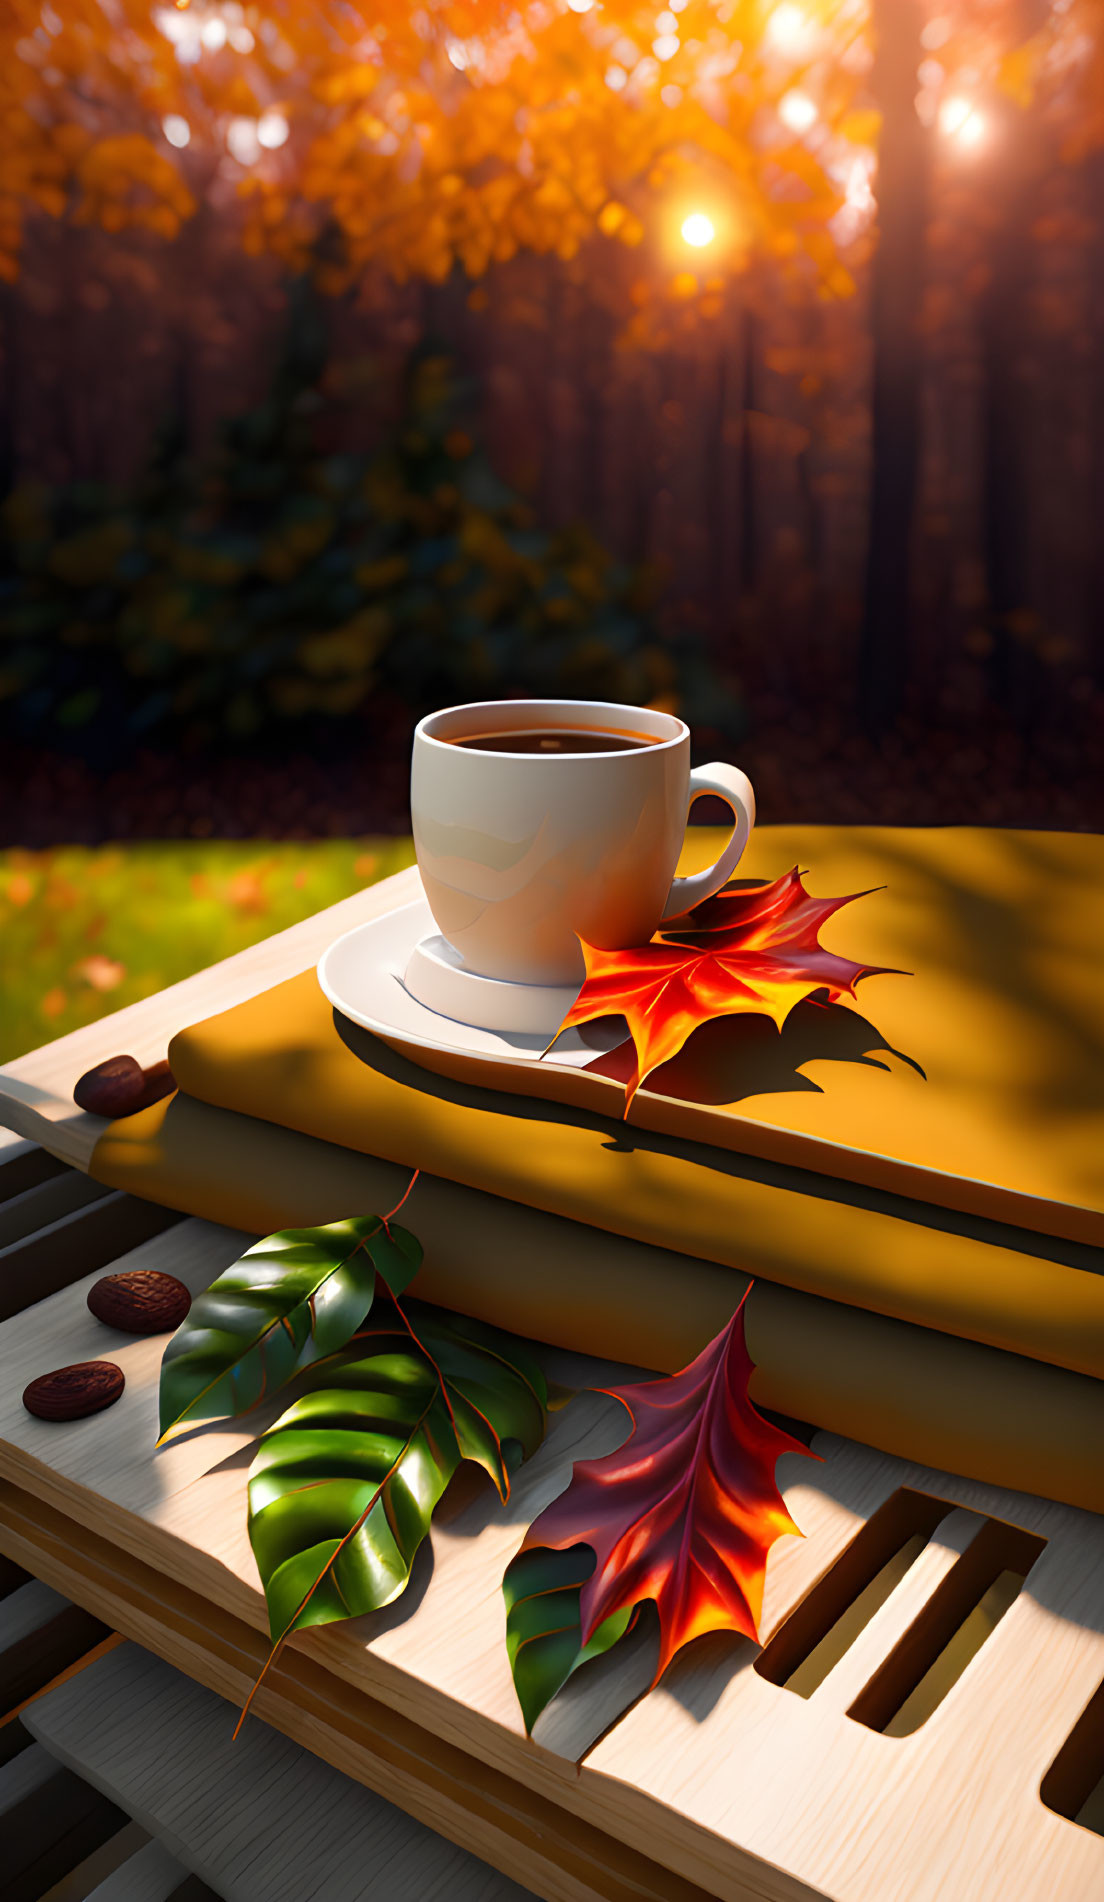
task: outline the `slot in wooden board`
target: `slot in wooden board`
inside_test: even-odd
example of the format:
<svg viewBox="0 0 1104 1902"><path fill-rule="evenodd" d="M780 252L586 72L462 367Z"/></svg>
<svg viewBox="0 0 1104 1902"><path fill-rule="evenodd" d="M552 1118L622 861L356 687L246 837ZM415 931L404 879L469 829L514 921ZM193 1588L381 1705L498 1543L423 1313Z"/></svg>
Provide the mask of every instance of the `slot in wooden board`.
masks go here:
<svg viewBox="0 0 1104 1902"><path fill-rule="evenodd" d="M100 1794L55 1761L34 1742L0 1769L0 1852L3 1858L5 1902L37 1902L50 1887L62 1879L72 1868L125 1827L127 1818Z"/></svg>
<svg viewBox="0 0 1104 1902"><path fill-rule="evenodd" d="M68 1668L110 1635L105 1627L38 1580L30 1580L0 1601L0 1717L11 1711L49 1680Z"/></svg>
<svg viewBox="0 0 1104 1902"><path fill-rule="evenodd" d="M37 1186L53 1176L64 1172L66 1165L42 1146L17 1135L13 1130L0 1127L0 1203L30 1188Z"/></svg>
<svg viewBox="0 0 1104 1902"><path fill-rule="evenodd" d="M145 1833L136 1823L127 1824L98 1848L94 1850L39 1898L37 1902L92 1902L93 1896L103 1901L104 1889L149 1841ZM185 1873L181 1869L177 1880Z"/></svg>
<svg viewBox="0 0 1104 1902"><path fill-rule="evenodd" d="M6 1248L25 1239L58 1220L102 1198L109 1192L106 1187L67 1168L63 1173L0 1200L0 1248ZM0 1171L0 1196L3 1191L3 1175Z"/></svg>
<svg viewBox="0 0 1104 1902"><path fill-rule="evenodd" d="M86 1902L170 1902L187 1875L183 1867L161 1843L148 1840L98 1884L89 1894Z"/></svg>
<svg viewBox="0 0 1104 1902"><path fill-rule="evenodd" d="M51 1221L0 1250L0 1320L4 1320L98 1267L101 1271L111 1259L174 1226L179 1219L174 1211L114 1190Z"/></svg>

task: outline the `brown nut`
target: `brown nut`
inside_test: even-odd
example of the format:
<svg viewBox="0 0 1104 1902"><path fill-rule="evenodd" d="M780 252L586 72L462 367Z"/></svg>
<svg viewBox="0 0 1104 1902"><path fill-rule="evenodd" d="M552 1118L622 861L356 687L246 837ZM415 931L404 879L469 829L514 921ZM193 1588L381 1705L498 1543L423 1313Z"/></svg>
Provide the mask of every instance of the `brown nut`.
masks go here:
<svg viewBox="0 0 1104 1902"><path fill-rule="evenodd" d="M74 1089L74 1099L78 1107L95 1114L111 1118L126 1116L143 1106L146 1081L142 1066L130 1055L122 1055L107 1060L82 1075Z"/></svg>
<svg viewBox="0 0 1104 1902"><path fill-rule="evenodd" d="M124 1373L115 1363L97 1360L70 1365L40 1376L28 1385L22 1396L24 1407L35 1416L50 1421L65 1421L80 1418L107 1408L119 1398L125 1387Z"/></svg>
<svg viewBox="0 0 1104 1902"><path fill-rule="evenodd" d="M176 1090L176 1084L167 1059L147 1067L144 1072L144 1088L140 1106L145 1109Z"/></svg>
<svg viewBox="0 0 1104 1902"><path fill-rule="evenodd" d="M90 1312L101 1322L125 1332L136 1334L151 1334L174 1331L186 1317L191 1304L191 1295L185 1284L171 1275L157 1270L137 1270L101 1277L88 1292L87 1303Z"/></svg>

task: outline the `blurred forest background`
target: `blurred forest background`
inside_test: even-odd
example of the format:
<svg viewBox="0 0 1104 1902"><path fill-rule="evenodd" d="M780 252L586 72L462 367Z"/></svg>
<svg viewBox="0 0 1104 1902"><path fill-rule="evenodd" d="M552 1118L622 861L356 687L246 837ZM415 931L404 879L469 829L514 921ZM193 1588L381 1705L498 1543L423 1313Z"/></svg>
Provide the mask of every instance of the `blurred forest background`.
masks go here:
<svg viewBox="0 0 1104 1902"><path fill-rule="evenodd" d="M11 0L0 28L0 842L26 851L131 838L322 838L405 831L409 730L421 711L452 699L542 690L676 705L693 724L698 757L734 753L754 777L764 819L1100 826L1104 657L1104 76L1100 0L467 0L298 0L149 7L132 0Z"/></svg>

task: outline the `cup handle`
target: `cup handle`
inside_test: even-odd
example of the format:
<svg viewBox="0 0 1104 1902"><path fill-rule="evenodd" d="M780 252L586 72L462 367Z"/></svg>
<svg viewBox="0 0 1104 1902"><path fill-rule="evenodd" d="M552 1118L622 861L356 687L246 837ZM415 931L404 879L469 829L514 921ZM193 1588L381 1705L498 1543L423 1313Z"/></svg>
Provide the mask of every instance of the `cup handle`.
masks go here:
<svg viewBox="0 0 1104 1902"><path fill-rule="evenodd" d="M694 875L675 878L662 915L663 923L680 916L716 892L727 883L743 853L755 822L755 799L750 781L740 769L725 763L715 762L691 771L689 785L689 802L706 793L718 795L728 803L734 814L734 830L720 857L710 866Z"/></svg>

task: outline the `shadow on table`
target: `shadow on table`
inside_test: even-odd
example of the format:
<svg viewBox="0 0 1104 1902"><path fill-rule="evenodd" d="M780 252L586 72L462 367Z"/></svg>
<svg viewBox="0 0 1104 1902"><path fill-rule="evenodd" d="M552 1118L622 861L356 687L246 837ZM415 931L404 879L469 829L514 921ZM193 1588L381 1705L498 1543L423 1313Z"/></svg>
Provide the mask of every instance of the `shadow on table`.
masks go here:
<svg viewBox="0 0 1104 1902"><path fill-rule="evenodd" d="M822 1085L803 1073L803 1065L820 1061L848 1062L885 1071L891 1067L884 1057L897 1058L924 1079L925 1072L915 1059L889 1045L873 1023L850 1007L807 999L794 1008L780 1032L768 1016L743 1014L717 1018L696 1029L679 1055L650 1073L648 1089L685 1102L722 1105L780 1093L824 1093ZM587 1066L590 1072L626 1084L635 1068L632 1043L625 1042Z"/></svg>

